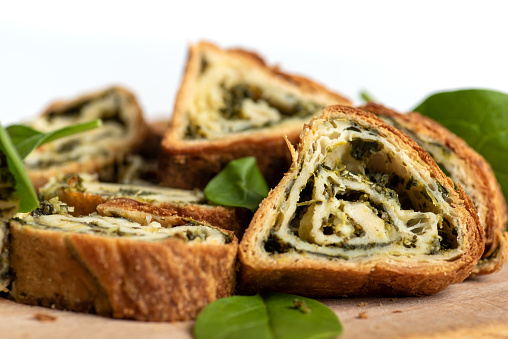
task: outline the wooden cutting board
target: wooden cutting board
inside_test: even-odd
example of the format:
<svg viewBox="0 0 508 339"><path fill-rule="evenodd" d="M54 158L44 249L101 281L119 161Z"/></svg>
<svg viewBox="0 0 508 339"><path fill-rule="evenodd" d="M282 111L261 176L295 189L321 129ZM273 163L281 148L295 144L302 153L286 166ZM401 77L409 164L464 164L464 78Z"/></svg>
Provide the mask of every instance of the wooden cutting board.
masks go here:
<svg viewBox="0 0 508 339"><path fill-rule="evenodd" d="M324 300L322 301L335 311L343 324L344 332L340 339L367 338L487 338L508 338L508 265L500 272L487 276L470 278L461 284L454 285L435 295L426 297L396 298L359 298ZM22 305L0 298L0 338L50 338L54 339L81 338L165 338L191 339L192 322L172 323L151 323L110 319L96 316Z"/></svg>

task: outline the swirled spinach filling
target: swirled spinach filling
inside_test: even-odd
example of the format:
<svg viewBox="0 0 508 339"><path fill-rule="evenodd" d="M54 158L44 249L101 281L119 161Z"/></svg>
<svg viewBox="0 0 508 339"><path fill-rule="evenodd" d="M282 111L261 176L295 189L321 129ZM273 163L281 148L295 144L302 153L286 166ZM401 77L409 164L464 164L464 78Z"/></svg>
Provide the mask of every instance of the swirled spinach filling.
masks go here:
<svg viewBox="0 0 508 339"><path fill-rule="evenodd" d="M138 201L155 204L163 202L174 203L182 203L203 204L207 203L201 190L186 190L155 186L157 185L130 185L124 184L106 183L98 181L96 177L85 173L77 175L52 177L46 185L39 190L39 194L42 200L48 200L55 197L59 197L66 192L79 192L93 196L99 196L106 200L118 197L125 197L134 199Z"/></svg>
<svg viewBox="0 0 508 339"><path fill-rule="evenodd" d="M30 127L43 132L47 132L74 124L87 122L97 119L102 119L102 126L98 129L81 134L60 139L45 145L30 154L24 161L26 168L35 170L46 169L51 167L65 165L71 162L80 162L97 161L102 158L107 158L114 155L125 146L125 137L133 127L129 117L134 115L132 111L131 98L111 88L97 96L71 102L63 106L56 107L45 115L39 117L30 123Z"/></svg>
<svg viewBox="0 0 508 339"><path fill-rule="evenodd" d="M269 79L265 74L253 69L249 70L234 59L201 55L201 69L194 84L186 114L188 118L188 123L184 132L184 139L215 139L224 137L231 134L266 128L271 128L296 121L306 121L311 117L322 112L327 103L304 98L299 94L283 88Z"/></svg>
<svg viewBox="0 0 508 339"><path fill-rule="evenodd" d="M436 181L422 164L414 160L391 139L355 122L344 119L334 119L318 125L312 142L302 149L299 165L275 219L273 228L264 240L264 250L273 255L289 255L296 253L346 259L377 256L414 256L429 255L449 260L461 255L459 245L462 234L457 224L459 220L449 201L449 194L445 187Z"/></svg>
<svg viewBox="0 0 508 339"><path fill-rule="evenodd" d="M176 238L190 242L204 242L208 243L213 242L221 244L228 243L232 241L231 235L218 229L198 223L189 220L189 224L170 228L162 227L158 222L152 222L147 225L143 225L123 218L109 217L94 215L78 217L62 214L36 214L32 215L20 215L13 220L23 227L28 227L36 229L68 233L90 234L107 237L119 237L141 241L162 241L169 238Z"/></svg>
<svg viewBox="0 0 508 339"><path fill-rule="evenodd" d="M486 223L486 216L488 213L485 206L477 203L483 200L480 193L471 183L471 178L468 178L467 170L463 169L469 166L464 164L464 160L460 158L446 145L427 135L417 133L408 125L401 120L383 116L382 115L381 119L391 125L401 130L407 134L416 142L430 154L439 166L443 173L452 179L455 185L460 184L468 196L470 196L477 211L481 222L484 226Z"/></svg>

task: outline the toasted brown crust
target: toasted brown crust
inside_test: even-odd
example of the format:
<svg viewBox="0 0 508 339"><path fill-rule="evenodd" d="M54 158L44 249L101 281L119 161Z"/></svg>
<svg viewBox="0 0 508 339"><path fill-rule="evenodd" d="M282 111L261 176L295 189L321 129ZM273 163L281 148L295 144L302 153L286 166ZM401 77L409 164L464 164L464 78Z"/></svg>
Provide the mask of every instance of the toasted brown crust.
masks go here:
<svg viewBox="0 0 508 339"><path fill-rule="evenodd" d="M185 189L202 188L231 161L244 157L251 156L256 158L258 167L266 179L269 186L272 187L276 185L282 176L290 167L292 160L282 133L275 133L262 135L254 134L239 139L236 138L228 140L203 142L191 144L184 148L170 147L163 147L159 161L159 174L161 185ZM286 135L293 144L297 144L300 130L290 135Z"/></svg>
<svg viewBox="0 0 508 339"><path fill-rule="evenodd" d="M499 271L508 258L508 244L506 240L507 235L505 231L508 219L506 203L500 187L493 171L487 161L463 140L433 120L418 113L414 112L402 114L381 105L371 102L360 108L380 116L388 117L419 136L424 136L441 145L447 146L464 164L461 168L465 177L469 178L472 188L481 199L473 202L482 213L481 223L485 233L485 250L481 260L472 273L476 275L493 273Z"/></svg>
<svg viewBox="0 0 508 339"><path fill-rule="evenodd" d="M352 104L349 100L304 77L284 73L277 67L269 67L260 56L254 53L239 49L222 50L211 43L202 42L189 48L189 54L182 83L176 99L172 118L161 144L161 153L159 158L160 180L164 186L188 189L197 188L204 188L211 178L223 169L229 161L247 156L253 156L257 158L258 166L270 185L274 186L288 169L291 163L291 157L284 140L285 135L295 146L302 128L300 123L270 131L262 130L239 133L215 140L183 140L182 136L186 127L186 100L194 85L195 77L199 72L201 51L223 55L240 60L245 65L245 69L254 69L265 74L279 84L281 88L288 87L300 92L327 98L328 104Z"/></svg>
<svg viewBox="0 0 508 339"><path fill-rule="evenodd" d="M126 198L113 198L97 206L97 211L101 216L120 217L136 222L142 225L147 225L154 221L158 222L163 227L170 228L176 226L181 226L188 223L175 213L171 211L159 208L151 204L142 203L132 199Z"/></svg>
<svg viewBox="0 0 508 339"><path fill-rule="evenodd" d="M11 222L11 266L15 275L11 296L18 302L83 312L88 312L108 316L148 321L177 321L194 319L202 308L214 300L231 295L234 291L235 277L235 261L237 249L237 240L225 245L210 243L188 243L177 238L156 242L137 241L123 238L113 238L84 234L65 234L61 232L24 227L15 222Z"/></svg>
<svg viewBox="0 0 508 339"><path fill-rule="evenodd" d="M239 250L239 259L241 263L239 278L239 289L249 293L266 290L272 290L316 297L355 296L379 294L388 295L423 295L436 293L453 283L458 283L467 278L480 258L484 246L483 233L477 219L476 211L468 198L459 187L460 196L454 191L452 182L443 174L427 152L420 147L410 138L398 130L386 124L371 114L354 108L343 106L332 106L327 108L322 116L314 119L306 127L302 133L299 154L301 154L305 143L309 141L313 127L321 121L335 117L344 117L358 120L364 125L371 126L384 134L396 139L400 148L404 150L415 161L424 164L434 178L449 191L452 204L464 222L464 236L462 246L464 253L461 257L450 261L433 261L430 257L420 260L412 260L401 257L387 257L370 260L366 259L353 261L338 259L322 260L310 259L304 255L290 257L266 256L258 243L266 233L267 221L276 214L285 195L285 191L297 173L297 162L261 204L243 238Z"/></svg>
<svg viewBox="0 0 508 339"><path fill-rule="evenodd" d="M172 203L160 203L156 204L144 203L128 198L114 198L106 201L97 206L97 211L100 215L113 217L120 216L139 223L144 224L154 221L158 222L164 227L170 227L184 225L188 222L184 219L191 219L234 232L236 236L241 237L244 231L244 227L240 226L234 210L225 208L221 206L214 207L210 206Z"/></svg>
<svg viewBox="0 0 508 339"><path fill-rule="evenodd" d="M227 230L233 231L237 237L241 238L251 218L250 212L246 210L215 205L207 205L187 203L182 203L165 201L161 202L145 203L137 201L135 197L118 197L107 195L93 194L76 189L79 179L75 176L71 176L67 181L68 189L63 188L56 191L58 199L74 209L69 213L74 216L84 216L98 211L98 206L102 204L102 208L125 207L129 206L131 210L144 209L144 212L152 215L167 216L175 214L180 217L192 218L194 220ZM106 204L109 200L114 200L111 204Z"/></svg>
<svg viewBox="0 0 508 339"><path fill-rule="evenodd" d="M134 94L125 88L118 86L113 86L106 89L81 95L74 99L66 101L55 101L46 108L41 115L41 117L48 116L56 112L62 112L104 95L109 92L115 92L124 97L127 102L133 109L133 113L128 124L129 131L125 136L125 142L121 148L111 149L111 156L108 158L100 158L93 161L81 162L72 161L62 165L54 166L44 169L26 169L35 188L37 189L43 186L51 178L60 174L81 173L97 173L103 177L109 178L114 175L114 166L121 156L134 151L142 144L145 139L148 132L148 128L143 116L142 111ZM45 151L43 145L36 151L41 152Z"/></svg>

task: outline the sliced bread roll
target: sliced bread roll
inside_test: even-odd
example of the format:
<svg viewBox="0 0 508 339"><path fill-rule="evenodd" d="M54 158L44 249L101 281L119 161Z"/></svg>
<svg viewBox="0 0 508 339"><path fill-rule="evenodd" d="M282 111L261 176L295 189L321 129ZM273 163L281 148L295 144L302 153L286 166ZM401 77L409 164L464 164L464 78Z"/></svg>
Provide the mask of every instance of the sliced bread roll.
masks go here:
<svg viewBox="0 0 508 339"><path fill-rule="evenodd" d="M202 42L190 47L185 73L176 100L172 117L161 144L159 168L161 181L166 186L189 189L197 187L202 189L229 161L248 156L256 156L258 165L270 185L275 185L290 166L291 157L283 137L286 136L292 143L296 143L304 123L309 121L314 115L320 114L325 106L332 104L351 104L349 100L306 78L284 73L278 68L269 66L256 54L239 49L223 50L212 44Z"/></svg>
<svg viewBox="0 0 508 339"><path fill-rule="evenodd" d="M98 216L73 217L69 215L39 215L35 212L32 216L25 216L13 219L10 223L11 235L11 269L14 275L10 295L16 302L81 312L95 313L100 315L148 321L177 321L194 319L207 304L219 298L229 296L234 292L237 239L231 232L193 223L173 228L165 228L155 222L145 226L124 219Z"/></svg>
<svg viewBox="0 0 508 339"><path fill-rule="evenodd" d="M439 292L451 284L463 281L470 273L480 258L484 247L483 231L479 223L475 208L459 186L459 194L454 189L453 183L440 170L430 156L409 137L367 112L344 106L327 107L322 116L312 120L302 133L297 158L291 169L277 186L261 204L243 238L239 250L241 265L239 283L242 291L251 292L271 290L316 297L354 296L379 294L388 295L426 295Z"/></svg>
<svg viewBox="0 0 508 339"><path fill-rule="evenodd" d="M36 189L43 186L50 178L59 174L78 173L84 172L91 173L98 173L103 181L118 181L116 165L124 156L137 148L145 138L147 127L140 107L135 96L129 91L120 87L111 87L104 90L84 95L68 101L62 101L51 104L42 114L29 124L33 128L43 132L47 132L74 124L86 122L102 118L103 125L97 129L51 142L38 148L25 159L25 164L28 173Z"/></svg>
<svg viewBox="0 0 508 339"><path fill-rule="evenodd" d="M39 191L44 201L55 197L75 209L70 213L74 216L81 216L96 212L98 206L114 199L115 201L103 206L102 210L107 207L111 213L115 207L122 206L138 211L142 208L148 216L168 217L172 215L188 218L228 230L233 231L237 236L241 237L250 220L251 215L245 210L207 204L202 191L198 190L186 190L148 185L133 185L106 183L100 182L93 176L83 174L66 177L54 177ZM124 200L118 198L127 198L132 201Z"/></svg>
<svg viewBox="0 0 508 339"><path fill-rule="evenodd" d="M360 108L373 113L389 124L401 130L407 134L429 153L451 179L462 186L467 195L471 198L477 210L481 225L483 226L485 238L485 249L481 259L473 271L475 275L487 274L499 271L508 259L508 235L506 229L508 217L506 203L500 187L492 169L486 160L474 150L463 140L433 120L414 112L406 114L401 114L376 103L370 103Z"/></svg>

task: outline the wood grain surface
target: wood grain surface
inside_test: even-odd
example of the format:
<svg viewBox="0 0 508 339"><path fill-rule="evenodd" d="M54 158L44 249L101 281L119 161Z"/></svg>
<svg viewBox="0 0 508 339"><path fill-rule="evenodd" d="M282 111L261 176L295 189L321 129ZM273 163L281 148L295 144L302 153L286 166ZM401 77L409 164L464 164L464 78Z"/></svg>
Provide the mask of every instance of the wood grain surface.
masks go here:
<svg viewBox="0 0 508 339"><path fill-rule="evenodd" d="M344 332L340 339L365 338L404 338L408 339L433 338L508 338L508 265L502 271L488 276L470 278L461 284L454 285L433 296L404 298L360 298L321 300L335 311L343 324ZM169 323L152 323L110 319L92 315L82 314L17 304L9 300L0 298L0 338L50 338L55 339L66 338L165 338L191 339L193 322Z"/></svg>

